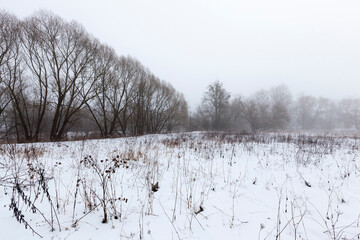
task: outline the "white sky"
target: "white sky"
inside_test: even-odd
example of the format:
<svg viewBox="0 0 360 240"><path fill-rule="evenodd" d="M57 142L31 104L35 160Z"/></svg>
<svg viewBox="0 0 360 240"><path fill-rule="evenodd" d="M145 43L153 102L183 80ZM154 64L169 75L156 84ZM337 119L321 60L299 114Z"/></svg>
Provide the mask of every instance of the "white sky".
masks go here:
<svg viewBox="0 0 360 240"><path fill-rule="evenodd" d="M262 88L266 89L282 83L288 85L294 95L302 93L339 99L345 97L360 97L360 0L303 0L299 1L283 0L261 0L255 1L221 0L99 0L0 0L0 7L22 18L40 9L47 9L68 20L75 20L84 25L87 30L102 41L115 48L118 54L135 56L156 75L169 82L178 90L182 92L192 108L200 103L202 95L209 83L219 80L224 83L225 88L233 94L249 95Z"/></svg>

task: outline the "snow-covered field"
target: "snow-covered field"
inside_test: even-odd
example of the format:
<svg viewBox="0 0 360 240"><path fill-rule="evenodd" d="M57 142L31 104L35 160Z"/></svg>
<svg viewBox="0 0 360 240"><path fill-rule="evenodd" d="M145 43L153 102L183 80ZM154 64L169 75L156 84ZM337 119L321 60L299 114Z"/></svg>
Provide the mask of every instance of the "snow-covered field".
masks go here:
<svg viewBox="0 0 360 240"><path fill-rule="evenodd" d="M305 135L297 133L258 133L253 135L222 133L197 133L154 135L132 138L10 145L0 145L0 239L39 239L41 235L46 239L189 239L360 239L360 170L359 141L355 138L330 135Z"/></svg>

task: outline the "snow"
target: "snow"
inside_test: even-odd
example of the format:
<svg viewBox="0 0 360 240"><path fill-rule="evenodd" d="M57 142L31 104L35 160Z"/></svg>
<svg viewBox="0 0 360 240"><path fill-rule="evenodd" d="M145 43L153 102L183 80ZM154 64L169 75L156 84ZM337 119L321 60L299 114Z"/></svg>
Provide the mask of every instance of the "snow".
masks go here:
<svg viewBox="0 0 360 240"><path fill-rule="evenodd" d="M26 220L35 231L46 239L281 239L360 239L360 165L358 140L354 137L297 133L258 133L251 135L227 133L196 133L154 135L126 138L67 142L1 145L0 184L0 225L1 239L40 239L37 235L17 221L9 207L13 195L14 177L17 173L23 192L41 212L33 213L15 190L15 199ZM102 202L103 196L102 183L105 183L105 198L109 222L101 224L103 217ZM50 200L39 181L38 169L44 169ZM158 182L159 190L154 193L152 186ZM101 179L101 173L111 178ZM51 211L51 202L55 210Z"/></svg>

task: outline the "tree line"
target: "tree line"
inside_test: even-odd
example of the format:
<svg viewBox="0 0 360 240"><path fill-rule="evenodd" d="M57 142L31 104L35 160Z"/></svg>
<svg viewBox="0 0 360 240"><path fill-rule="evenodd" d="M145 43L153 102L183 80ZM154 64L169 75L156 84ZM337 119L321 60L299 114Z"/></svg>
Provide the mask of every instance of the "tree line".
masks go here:
<svg viewBox="0 0 360 240"><path fill-rule="evenodd" d="M286 85L280 85L267 90L261 90L248 97L238 96L231 98L231 94L225 89L220 81L216 81L209 85L201 103L194 112L191 113L189 119L189 128L195 130L244 130L248 131L271 130L321 130L344 129L360 130L360 99L355 99L349 98L336 101L322 97L318 98L304 94L294 99Z"/></svg>
<svg viewBox="0 0 360 240"><path fill-rule="evenodd" d="M20 21L16 16L0 10L0 126L1 132L4 137L20 141L59 140L65 137L68 132L91 131L97 132L102 137L107 137L123 135L135 135L171 131L185 125L187 121L187 104L182 94L176 91L169 83L162 81L147 69L135 58L127 56L118 56L113 49L92 36L77 22L68 22L50 12L40 11Z"/></svg>
<svg viewBox="0 0 360 240"><path fill-rule="evenodd" d="M301 129L306 130L353 129L360 130L360 99L345 99L337 101L305 95L293 98L285 84L266 90L261 90L248 97L232 96L219 81L211 83L204 94L202 102L194 111L189 113L187 103L182 94L177 91L168 83L158 78L133 57L117 55L114 49L102 43L86 31L81 25L74 21L68 22L50 12L40 11L22 20L5 11L0 11L0 134L2 139L21 141L58 140L66 138L70 133L93 133L95 137L107 137L137 135L185 130L244 130L248 131Z"/></svg>

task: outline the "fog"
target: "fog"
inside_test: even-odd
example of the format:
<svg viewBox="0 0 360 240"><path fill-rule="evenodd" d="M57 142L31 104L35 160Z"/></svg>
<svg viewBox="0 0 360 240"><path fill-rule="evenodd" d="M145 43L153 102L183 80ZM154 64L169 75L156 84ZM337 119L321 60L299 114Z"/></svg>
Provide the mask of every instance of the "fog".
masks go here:
<svg viewBox="0 0 360 240"><path fill-rule="evenodd" d="M307 0L299 2L280 0L273 1L193 0L174 1L164 0L145 1L137 0L126 1L122 0L87 1L83 0L72 1L68 0L57 1L35 0L31 1L19 0L0 0L0 7L22 18L31 15L35 10L46 9L68 20L72 19L82 24L93 35L114 48L118 54L134 56L153 72L162 79L169 82L184 95L192 109L200 103L202 95L209 83L220 80L232 95L250 95L262 88L266 89L279 84L286 84L294 96L298 96L302 93L336 99L348 97L356 97L360 88L360 33L359 28L360 16L358 12L360 5L358 1Z"/></svg>

